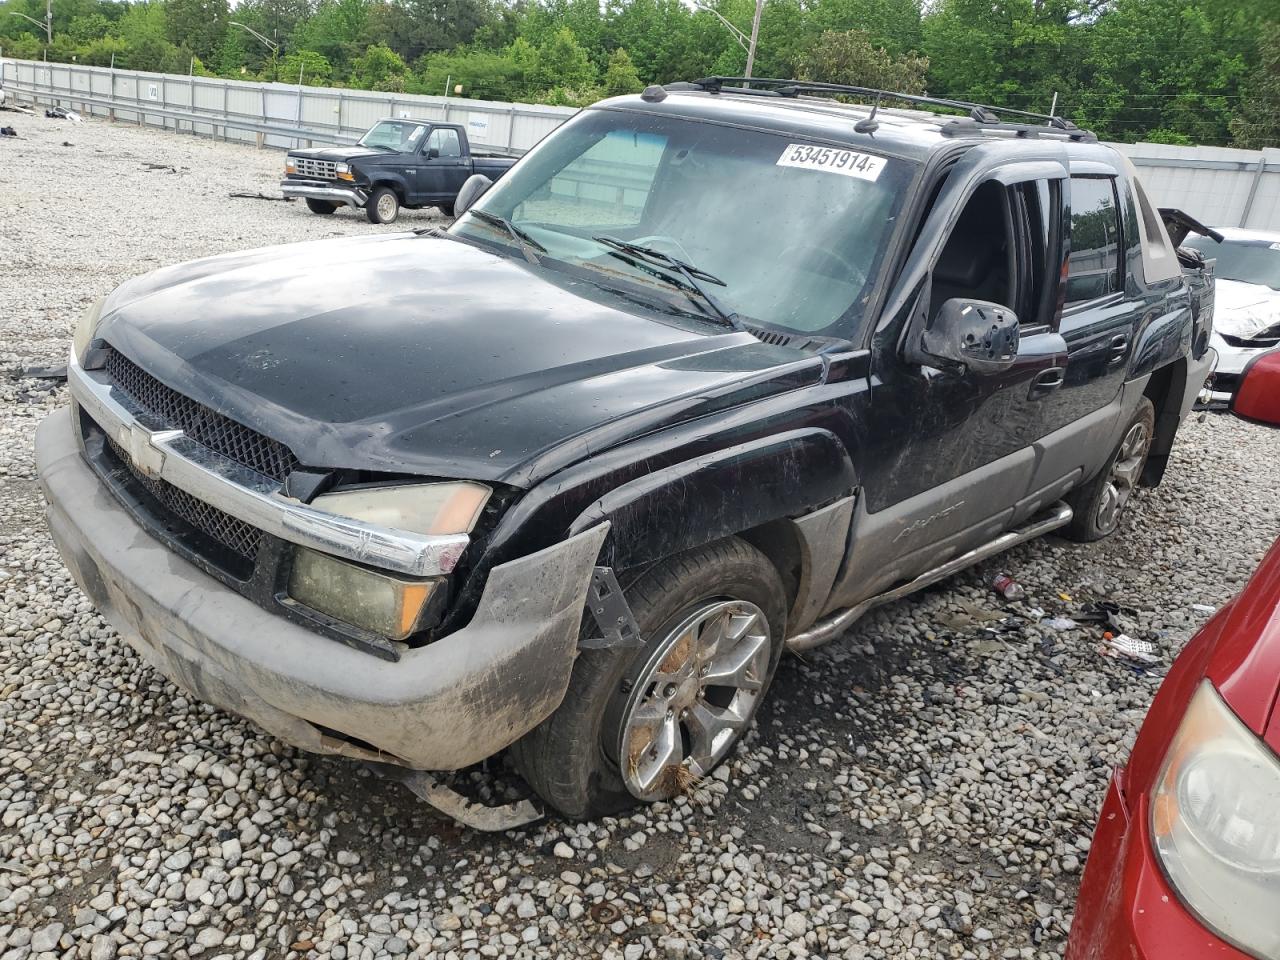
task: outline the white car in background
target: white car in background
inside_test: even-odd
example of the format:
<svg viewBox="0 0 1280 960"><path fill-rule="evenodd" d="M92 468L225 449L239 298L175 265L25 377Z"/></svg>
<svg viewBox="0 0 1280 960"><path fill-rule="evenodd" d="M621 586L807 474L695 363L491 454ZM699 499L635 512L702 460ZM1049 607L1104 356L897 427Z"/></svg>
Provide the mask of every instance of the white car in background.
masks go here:
<svg viewBox="0 0 1280 960"><path fill-rule="evenodd" d="M1280 233L1232 228L1218 228L1223 237L1221 244L1202 236L1189 235L1181 245L1199 251L1206 260L1215 260L1216 291L1211 342L1218 354L1218 362L1210 383L1210 405L1226 404L1234 393L1241 373L1248 362L1258 355L1280 347Z"/></svg>

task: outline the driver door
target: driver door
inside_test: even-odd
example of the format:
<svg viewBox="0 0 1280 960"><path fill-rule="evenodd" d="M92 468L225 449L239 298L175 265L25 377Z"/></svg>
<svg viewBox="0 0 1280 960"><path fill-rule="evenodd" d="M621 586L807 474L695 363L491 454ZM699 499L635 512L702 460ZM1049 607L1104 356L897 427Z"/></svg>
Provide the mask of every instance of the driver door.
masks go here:
<svg viewBox="0 0 1280 960"><path fill-rule="evenodd" d="M1043 403L1061 384L1068 349L1056 329L1063 244L1061 210L1068 165L1061 144L998 144L977 145L950 169L929 210L872 340L871 417L860 467L863 491L849 554L837 591L840 606L856 602L990 540L1039 508L1028 499L1037 457L1033 446L1044 420ZM1019 331L1016 352L1001 370L985 373L920 356L917 345L945 302L954 299L995 303L1016 314Z"/></svg>

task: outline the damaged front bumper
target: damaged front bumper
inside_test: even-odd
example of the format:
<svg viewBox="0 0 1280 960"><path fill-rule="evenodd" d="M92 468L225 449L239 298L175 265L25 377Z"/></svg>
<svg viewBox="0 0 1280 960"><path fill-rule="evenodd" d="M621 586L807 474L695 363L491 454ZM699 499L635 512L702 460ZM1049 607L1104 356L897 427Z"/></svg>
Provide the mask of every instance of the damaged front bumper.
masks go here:
<svg viewBox="0 0 1280 960"><path fill-rule="evenodd" d="M314 199L357 208L364 206L368 198L367 192L359 187L337 187L328 182L320 180L284 179L280 185L283 195L287 198L295 198Z"/></svg>
<svg viewBox="0 0 1280 960"><path fill-rule="evenodd" d="M490 572L477 610L469 626L390 662L328 639L263 609L198 569L150 536L101 483L81 455L70 409L58 410L46 418L36 434L36 457L51 533L77 583L124 638L154 667L193 696L252 720L266 731L302 749L429 770L456 770L498 753L546 718L563 700L577 651L579 628L590 579L609 525L601 524L540 552L496 567Z"/></svg>

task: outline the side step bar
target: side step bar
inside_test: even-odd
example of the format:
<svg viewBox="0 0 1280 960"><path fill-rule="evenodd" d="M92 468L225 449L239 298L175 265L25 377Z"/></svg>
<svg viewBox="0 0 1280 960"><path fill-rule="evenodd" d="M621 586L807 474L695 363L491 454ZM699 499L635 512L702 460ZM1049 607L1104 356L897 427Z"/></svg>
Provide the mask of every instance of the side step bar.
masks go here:
<svg viewBox="0 0 1280 960"><path fill-rule="evenodd" d="M1020 528L1006 532L988 543L969 551L890 590L867 599L853 606L835 612L808 629L787 639L786 645L789 650L796 652L812 649L829 641L872 608L897 600L948 577L974 564L1067 524L1073 517L1073 509L1064 502L1058 502Z"/></svg>

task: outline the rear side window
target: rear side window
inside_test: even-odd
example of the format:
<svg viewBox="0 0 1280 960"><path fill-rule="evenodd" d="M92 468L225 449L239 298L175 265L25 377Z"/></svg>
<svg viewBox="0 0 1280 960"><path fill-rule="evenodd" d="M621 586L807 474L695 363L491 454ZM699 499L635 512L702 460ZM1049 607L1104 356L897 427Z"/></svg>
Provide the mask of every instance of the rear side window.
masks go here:
<svg viewBox="0 0 1280 960"><path fill-rule="evenodd" d="M1119 209L1113 179L1109 177L1071 177L1071 247L1065 300L1069 304L1083 302L1103 297L1121 290Z"/></svg>

